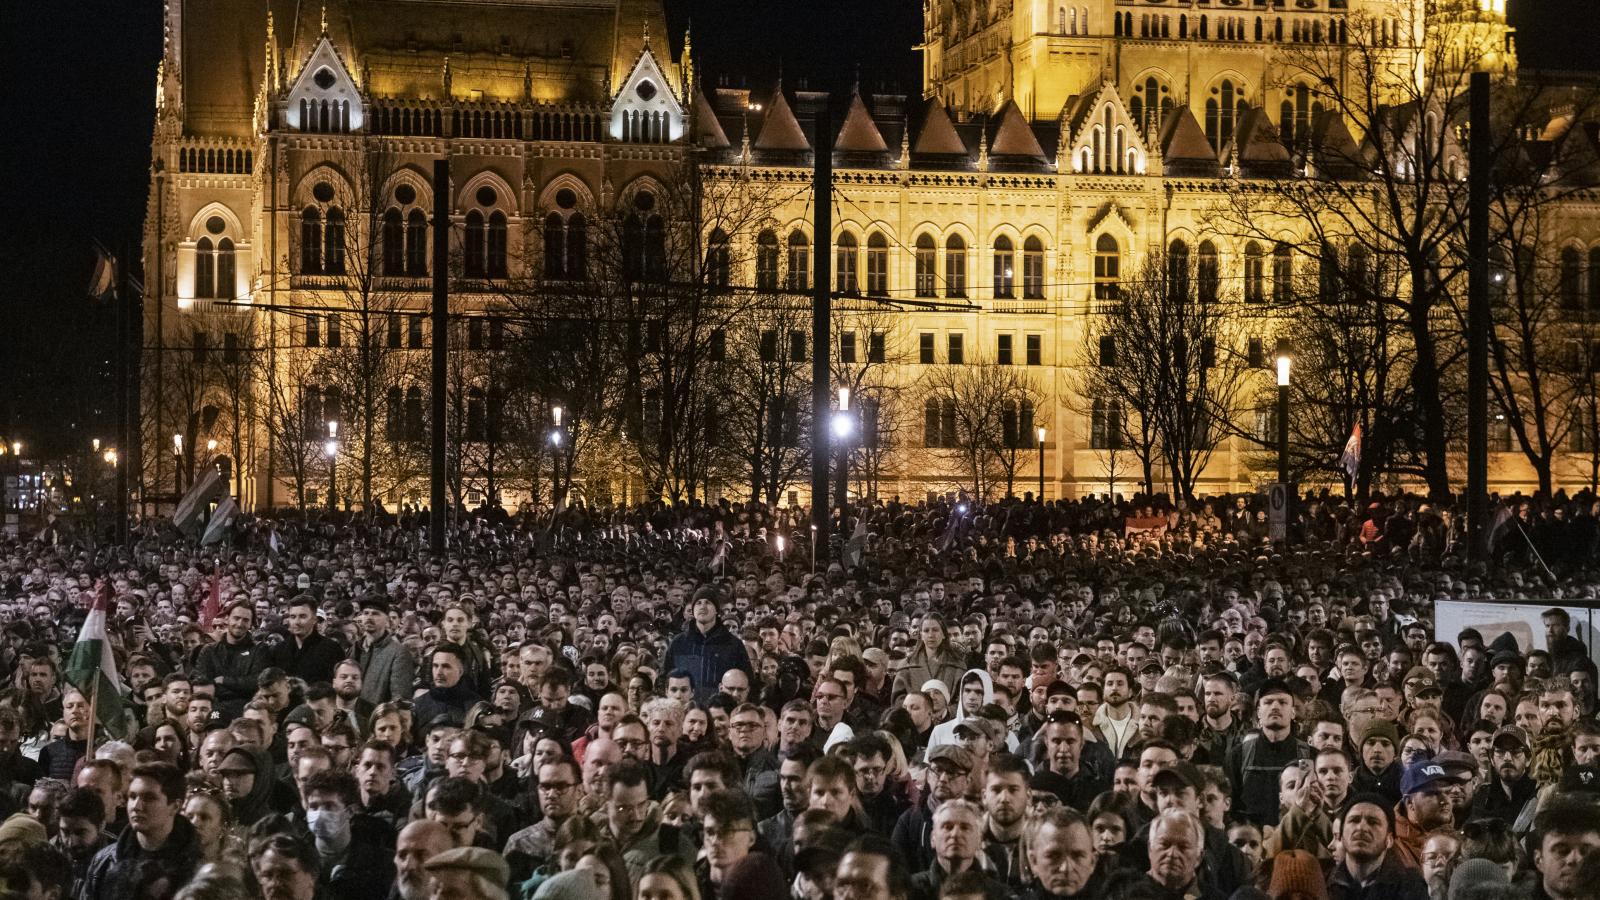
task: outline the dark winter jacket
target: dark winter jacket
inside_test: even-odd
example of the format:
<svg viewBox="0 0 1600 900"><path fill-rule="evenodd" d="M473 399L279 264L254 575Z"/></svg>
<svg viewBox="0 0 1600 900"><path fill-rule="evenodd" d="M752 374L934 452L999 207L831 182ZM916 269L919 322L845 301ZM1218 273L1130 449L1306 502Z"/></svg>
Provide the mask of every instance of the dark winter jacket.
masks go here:
<svg viewBox="0 0 1600 900"><path fill-rule="evenodd" d="M184 817L177 816L169 838L159 850L147 851L141 847L132 828L125 829L116 842L98 852L88 866L77 900L168 900L191 878L202 860L202 853L195 830Z"/></svg>
<svg viewBox="0 0 1600 900"><path fill-rule="evenodd" d="M696 702L703 704L717 691L723 673L732 669L739 669L754 677L746 648L742 641L718 621L708 632L701 632L696 623L690 622L686 629L675 638L669 647L664 672L681 670L689 673L695 693Z"/></svg>
<svg viewBox="0 0 1600 900"><path fill-rule="evenodd" d="M197 659L195 677L216 682L216 703L229 720L241 716L244 707L256 694L258 675L270 665L269 654L248 635L238 643L231 643L225 639L208 645L201 649Z"/></svg>

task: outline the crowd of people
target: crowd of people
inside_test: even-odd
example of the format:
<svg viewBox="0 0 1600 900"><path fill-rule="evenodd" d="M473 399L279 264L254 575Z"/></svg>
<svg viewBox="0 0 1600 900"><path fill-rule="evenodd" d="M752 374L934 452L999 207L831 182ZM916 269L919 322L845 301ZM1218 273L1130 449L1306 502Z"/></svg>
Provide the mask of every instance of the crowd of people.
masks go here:
<svg viewBox="0 0 1600 900"><path fill-rule="evenodd" d="M52 534L0 543L0 790L0 891L30 900L1061 900L1258 900L1582 900L1600 895L1600 749L1596 663L1563 608L1600 600L1599 503L1585 496L1503 502L1488 564L1467 565L1454 511L1404 496L1358 504L1327 496L1306 498L1284 541L1274 542L1258 499L879 503L834 521L835 538L813 552L803 510L702 503L463 518L435 555L420 516L248 519L228 546L201 548L148 522L126 549ZM1531 602L1547 608L1537 642L1470 629L1436 640L1435 600ZM103 609L112 671L84 671L83 623Z"/></svg>

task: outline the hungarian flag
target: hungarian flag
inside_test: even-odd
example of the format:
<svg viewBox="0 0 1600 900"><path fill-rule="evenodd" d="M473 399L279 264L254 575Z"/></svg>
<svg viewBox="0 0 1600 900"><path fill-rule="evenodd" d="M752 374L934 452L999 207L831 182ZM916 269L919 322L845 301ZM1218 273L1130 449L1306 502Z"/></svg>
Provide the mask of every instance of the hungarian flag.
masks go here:
<svg viewBox="0 0 1600 900"><path fill-rule="evenodd" d="M1357 421L1340 457L1340 462L1345 469L1349 481L1354 482L1359 470L1361 455L1362 432L1361 425Z"/></svg>
<svg viewBox="0 0 1600 900"><path fill-rule="evenodd" d="M123 685L118 674L106 627L107 613L111 603L111 591L109 583L103 580L98 585L93 602L65 668L64 673L67 681L93 700L97 722L113 735L120 738L123 722Z"/></svg>

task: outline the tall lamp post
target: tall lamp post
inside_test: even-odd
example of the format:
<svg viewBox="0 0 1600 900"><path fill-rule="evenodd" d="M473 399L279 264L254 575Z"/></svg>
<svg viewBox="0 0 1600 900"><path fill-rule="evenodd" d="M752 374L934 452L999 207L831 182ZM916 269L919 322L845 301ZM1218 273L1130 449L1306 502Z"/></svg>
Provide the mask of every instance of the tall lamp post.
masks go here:
<svg viewBox="0 0 1600 900"><path fill-rule="evenodd" d="M555 510L559 502L560 460L560 449L562 441L562 433L561 426L563 411L562 407L558 405L552 408L552 416L553 426L549 438L552 456L552 483L551 488L552 510Z"/></svg>
<svg viewBox="0 0 1600 900"><path fill-rule="evenodd" d="M1038 501L1043 504L1045 497L1045 444L1047 433L1045 426L1036 427L1036 434L1038 449Z"/></svg>
<svg viewBox="0 0 1600 900"><path fill-rule="evenodd" d="M1289 391L1291 366L1290 345L1286 339L1280 339L1278 343L1276 362L1277 404L1278 482L1287 485L1289 481Z"/></svg>
<svg viewBox="0 0 1600 900"><path fill-rule="evenodd" d="M329 461L329 482L328 507L331 513L337 510L337 485L336 480L338 441L338 421L330 420L327 424L328 439L324 443L324 449Z"/></svg>
<svg viewBox="0 0 1600 900"><path fill-rule="evenodd" d="M838 389L838 407L833 417L831 426L835 444L838 450L838 463L834 505L840 508L842 517L848 505L849 454L850 450L849 438L854 431L854 424L849 411L851 388L842 387Z"/></svg>

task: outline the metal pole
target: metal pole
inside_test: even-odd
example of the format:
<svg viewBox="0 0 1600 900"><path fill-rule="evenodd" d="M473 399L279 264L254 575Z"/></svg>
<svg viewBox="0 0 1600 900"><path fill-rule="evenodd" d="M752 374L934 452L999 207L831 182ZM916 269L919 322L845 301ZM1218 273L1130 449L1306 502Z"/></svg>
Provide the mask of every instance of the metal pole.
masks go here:
<svg viewBox="0 0 1600 900"><path fill-rule="evenodd" d="M430 549L437 554L445 550L446 401L445 392L449 327L448 308L450 177L449 158L435 160L433 176L432 326L433 330L432 359L430 509Z"/></svg>
<svg viewBox="0 0 1600 900"><path fill-rule="evenodd" d="M1277 407L1278 479L1280 483L1287 485L1289 481L1289 384L1278 384L1277 389Z"/></svg>
<svg viewBox="0 0 1600 900"><path fill-rule="evenodd" d="M120 455L120 465L114 466L116 496L115 509L116 522L115 539L119 547L126 546L128 538L129 490L126 461L131 459L130 420L130 367L129 363L130 307L132 303L132 280L129 275L128 255L126 251L118 257L119 289L113 297L115 308L117 405L117 434L114 447Z"/></svg>
<svg viewBox="0 0 1600 900"><path fill-rule="evenodd" d="M1043 504L1045 497L1045 442L1042 433L1038 442L1038 452L1039 456L1038 465L1038 503Z"/></svg>
<svg viewBox="0 0 1600 900"><path fill-rule="evenodd" d="M830 336L832 263L832 169L831 150L833 143L830 109L825 105L817 112L814 131L813 228L814 232L813 287L813 439L811 491L814 565L818 545L825 551L829 545L830 510L828 501L829 493L830 428L829 417L831 342Z"/></svg>
<svg viewBox="0 0 1600 900"><path fill-rule="evenodd" d="M1490 139L1490 88L1488 72L1473 72L1470 77L1469 192L1467 257L1469 261L1467 333L1468 343L1468 401L1467 506L1469 559L1482 561L1487 554L1486 542L1488 515L1487 455L1488 451L1488 340L1490 325L1488 290Z"/></svg>

